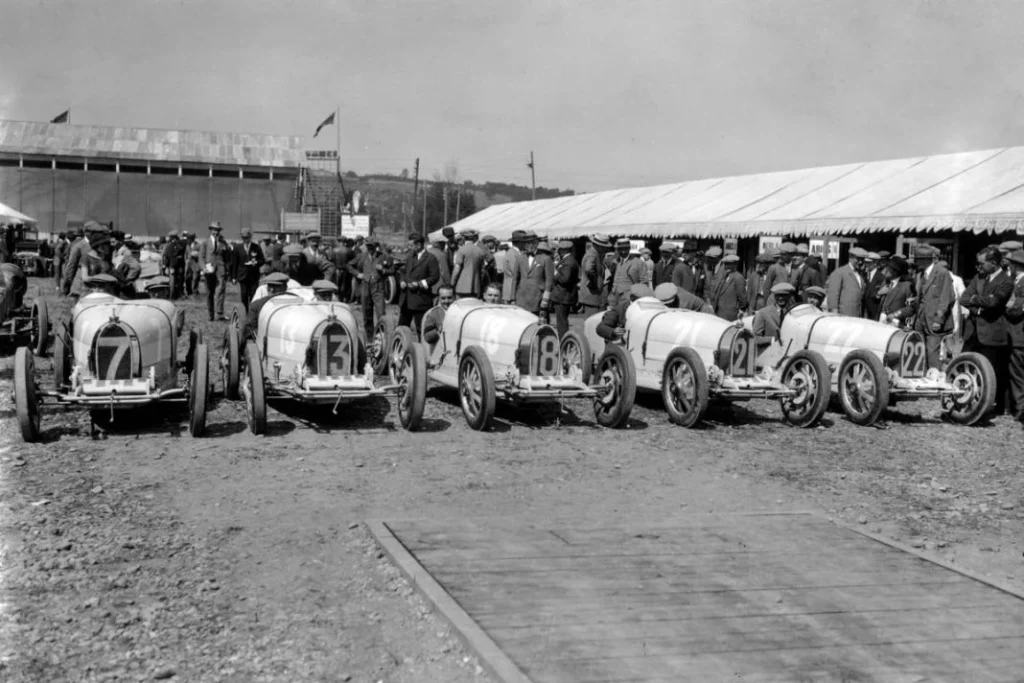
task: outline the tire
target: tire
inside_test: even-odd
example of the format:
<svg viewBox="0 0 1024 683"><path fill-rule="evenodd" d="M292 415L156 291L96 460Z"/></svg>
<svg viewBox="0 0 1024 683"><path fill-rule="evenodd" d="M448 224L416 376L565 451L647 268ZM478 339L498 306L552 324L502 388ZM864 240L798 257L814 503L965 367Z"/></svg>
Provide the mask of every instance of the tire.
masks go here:
<svg viewBox="0 0 1024 683"><path fill-rule="evenodd" d="M413 343L404 347L401 358L401 366L393 369L398 382L404 386L404 390L399 392L398 401L398 411L401 424L406 430L413 431L418 429L422 421L426 397L427 373L425 353L420 345ZM409 331L408 327L401 327L398 332Z"/></svg>
<svg viewBox="0 0 1024 683"><path fill-rule="evenodd" d="M596 421L603 426L616 429L626 423L633 407L636 393L636 372L632 357L619 344L608 344L597 364L596 375L599 386L607 388L607 393L594 398L594 409Z"/></svg>
<svg viewBox="0 0 1024 683"><path fill-rule="evenodd" d="M202 436L206 427L207 401L209 394L209 364L208 349L205 344L199 344L195 349L191 376L189 396L189 432L194 437Z"/></svg>
<svg viewBox="0 0 1024 683"><path fill-rule="evenodd" d="M482 349L476 346L470 346L464 353L459 363L458 382L458 391L463 412L469 426L476 431L485 431L490 427L496 408L496 390L494 377L490 362Z"/></svg>
<svg viewBox="0 0 1024 683"><path fill-rule="evenodd" d="M983 419L992 409L996 400L996 378L994 369L988 359L977 353L969 352L960 354L953 358L946 370L946 377L948 382L959 388L969 390L968 394L959 401L954 397L944 398L942 402L943 409L949 420L962 425L973 425Z"/></svg>
<svg viewBox="0 0 1024 683"><path fill-rule="evenodd" d="M701 420L708 406L709 396L709 384L706 369L702 360L693 349L686 347L677 347L671 352L665 361L662 378L662 398L671 422L683 427L692 427Z"/></svg>
<svg viewBox="0 0 1024 683"><path fill-rule="evenodd" d="M65 342L65 334L63 329L58 329L54 336L54 343L52 360L53 364L54 380L54 389L59 392L68 384L71 371L71 360L69 350Z"/></svg>
<svg viewBox="0 0 1024 683"><path fill-rule="evenodd" d="M593 362L592 353L586 338L576 330L568 330L560 342L559 354L560 362L563 374L569 374L570 367L575 364L582 370L582 383L589 386L593 372Z"/></svg>
<svg viewBox="0 0 1024 683"><path fill-rule="evenodd" d="M14 380L15 406L22 438L25 442L32 443L38 440L40 432L40 417L34 375L34 361L28 347L18 347L15 354Z"/></svg>
<svg viewBox="0 0 1024 683"><path fill-rule="evenodd" d="M247 317L245 305L241 304L234 304L231 309L231 313L229 317L229 326L234 327L240 334L246 322Z"/></svg>
<svg viewBox="0 0 1024 683"><path fill-rule="evenodd" d="M388 347L388 365L387 372L389 377L392 382L398 382L398 367L401 363L406 350L411 347L418 345L414 335L410 327L406 326L401 326L396 329L390 339Z"/></svg>
<svg viewBox="0 0 1024 683"><path fill-rule="evenodd" d="M241 385L246 404L247 420L251 432L255 435L265 434L267 425L265 389L263 371L260 356L255 342L249 341L245 349L245 369L241 378Z"/></svg>
<svg viewBox="0 0 1024 683"><path fill-rule="evenodd" d="M801 350L792 355L785 363L782 373L782 383L796 391L796 396L779 399L781 408L785 419L792 425L805 428L815 426L827 410L831 394L831 374L827 363L821 353L811 350Z"/></svg>
<svg viewBox="0 0 1024 683"><path fill-rule="evenodd" d="M49 337L49 321L48 308L46 300L42 298L38 298L33 302L32 311L32 331L30 337L33 353L37 356L44 356L48 345Z"/></svg>
<svg viewBox="0 0 1024 683"><path fill-rule="evenodd" d="M840 405L850 421L859 425L870 425L876 422L889 403L889 382L885 367L877 356L869 351L858 349L846 355L839 367L837 382L837 391Z"/></svg>
<svg viewBox="0 0 1024 683"><path fill-rule="evenodd" d="M240 358L240 331L233 326L229 324L225 331L221 355L222 384L225 397L229 400L238 400L239 396Z"/></svg>
<svg viewBox="0 0 1024 683"><path fill-rule="evenodd" d="M385 278L385 303L391 305L397 304L400 293L397 276L390 275Z"/></svg>
<svg viewBox="0 0 1024 683"><path fill-rule="evenodd" d="M389 345L393 338L395 328L393 319L387 316L383 316L376 322L373 337L368 344L369 361L376 375L384 375L388 370L389 355L388 353Z"/></svg>
<svg viewBox="0 0 1024 683"><path fill-rule="evenodd" d="M199 344L203 343L203 338L202 331L197 328L193 328L189 333L189 342L184 367L187 374L191 375L195 350Z"/></svg>

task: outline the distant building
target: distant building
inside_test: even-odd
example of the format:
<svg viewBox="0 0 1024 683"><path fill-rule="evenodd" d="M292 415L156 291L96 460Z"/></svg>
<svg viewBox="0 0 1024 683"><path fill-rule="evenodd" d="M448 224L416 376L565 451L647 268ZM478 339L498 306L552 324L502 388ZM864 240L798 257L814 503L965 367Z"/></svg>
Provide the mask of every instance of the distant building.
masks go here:
<svg viewBox="0 0 1024 683"><path fill-rule="evenodd" d="M57 232L88 220L113 223L115 228L138 235L159 236L174 230L204 231L212 219L221 221L227 238L237 237L243 225L258 233L277 232L283 211L297 211L296 185L304 155L303 138L295 136L189 131L11 121L0 121L0 201L36 219L40 232Z"/></svg>

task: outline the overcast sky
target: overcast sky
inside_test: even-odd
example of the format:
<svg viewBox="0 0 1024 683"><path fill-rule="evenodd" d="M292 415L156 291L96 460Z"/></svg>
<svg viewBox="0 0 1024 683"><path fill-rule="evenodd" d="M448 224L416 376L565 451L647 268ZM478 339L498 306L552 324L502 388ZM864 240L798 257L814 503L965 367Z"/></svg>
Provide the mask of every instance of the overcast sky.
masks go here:
<svg viewBox="0 0 1024 683"><path fill-rule="evenodd" d="M195 2L0 0L4 39L0 44L0 118L46 121L70 106L74 123L305 135L308 148L335 146L332 127L312 141L314 127L340 103L343 169L398 172L419 156L425 178L454 160L463 178L529 183L528 153L535 151L538 185L589 190L673 182L695 178L1024 144L1024 39L1024 1L805 0L612 1L500 0L347 1L223 0Z"/></svg>

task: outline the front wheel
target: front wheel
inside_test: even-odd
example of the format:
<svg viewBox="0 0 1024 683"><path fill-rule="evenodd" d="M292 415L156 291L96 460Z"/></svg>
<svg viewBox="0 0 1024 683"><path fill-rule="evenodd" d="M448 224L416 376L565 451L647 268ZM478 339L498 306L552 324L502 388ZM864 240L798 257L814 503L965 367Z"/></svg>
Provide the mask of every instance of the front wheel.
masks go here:
<svg viewBox="0 0 1024 683"><path fill-rule="evenodd" d="M393 372L396 380L401 386L398 397L398 409L400 421L403 427L411 432L418 429L421 423L425 406L427 378L426 359L422 347L414 343L409 343L403 349L398 363ZM401 331L409 328L400 328Z"/></svg>
<svg viewBox="0 0 1024 683"><path fill-rule="evenodd" d="M66 343L63 329L58 328L57 332L54 337L53 361L54 383L54 389L59 392L68 384L71 372L71 363L70 354Z"/></svg>
<svg viewBox="0 0 1024 683"><path fill-rule="evenodd" d="M561 339L559 351L562 373L566 375L570 374L571 368L576 367L580 368L582 384L589 385L592 377L593 363L591 350L589 344L583 335L575 330L568 330Z"/></svg>
<svg viewBox="0 0 1024 683"><path fill-rule="evenodd" d="M945 397L942 402L945 413L950 420L960 425L973 425L986 416L992 409L996 400L996 378L994 370L988 359L977 353L967 352L953 358L946 370L946 378L960 393L956 396Z"/></svg>
<svg viewBox="0 0 1024 683"><path fill-rule="evenodd" d="M840 365L837 383L838 395L841 407L851 422L860 425L870 425L877 421L889 402L889 386L887 374L881 360L869 351L858 349L847 354Z"/></svg>
<svg viewBox="0 0 1024 683"><path fill-rule="evenodd" d="M208 349L204 343L199 343L194 352L189 391L189 415L190 419L189 428L190 434L194 437L202 436L206 428L207 401L209 393L209 366Z"/></svg>
<svg viewBox="0 0 1024 683"><path fill-rule="evenodd" d="M36 356L41 356L45 355L49 336L49 319L47 303L45 299L40 298L34 301L32 309L32 329L30 337L33 351Z"/></svg>
<svg viewBox="0 0 1024 683"><path fill-rule="evenodd" d="M615 344L608 344L597 365L596 371L598 394L594 400L595 420L604 427L615 428L622 426L628 419L635 401L636 389L636 375L635 366L631 357L622 346Z"/></svg>
<svg viewBox="0 0 1024 683"><path fill-rule="evenodd" d="M376 375L383 375L388 371L389 353L389 345L393 339L395 326L393 319L385 315L378 320L374 328L373 336L369 344L369 361Z"/></svg>
<svg viewBox="0 0 1024 683"><path fill-rule="evenodd" d="M400 381L399 368L401 367L406 350L412 346L417 345L416 339L410 327L406 326L400 326L394 332L388 343L388 362L387 372L391 381L394 383Z"/></svg>
<svg viewBox="0 0 1024 683"><path fill-rule="evenodd" d="M30 443L37 441L39 437L41 423L34 374L34 361L27 347L19 347L15 354L14 381L15 405L20 429L24 441Z"/></svg>
<svg viewBox="0 0 1024 683"><path fill-rule="evenodd" d="M240 363L240 331L232 325L228 325L225 331L221 357L222 384L225 397L229 400L235 400L239 399Z"/></svg>
<svg viewBox="0 0 1024 683"><path fill-rule="evenodd" d="M780 400L781 408L785 419L792 425L800 427L812 427L819 421L827 409L831 392L831 374L828 364L820 353L810 350L802 350L797 352L786 361L782 373L782 383L794 393Z"/></svg>
<svg viewBox="0 0 1024 683"><path fill-rule="evenodd" d="M245 366L240 383L246 408L248 426L254 435L261 435L266 433L267 420L264 379L260 355L255 342L249 341L246 346L245 353Z"/></svg>
<svg viewBox="0 0 1024 683"><path fill-rule="evenodd" d="M672 350L665 362L662 379L662 398L671 422L684 427L692 427L701 419L707 408L709 399L709 386L706 369L698 354L691 348L682 347Z"/></svg>
<svg viewBox="0 0 1024 683"><path fill-rule="evenodd" d="M492 367L486 355L480 347L472 346L466 350L459 364L458 385L460 400L464 415L471 429L478 431L484 431L488 429L493 419L496 407L496 390Z"/></svg>

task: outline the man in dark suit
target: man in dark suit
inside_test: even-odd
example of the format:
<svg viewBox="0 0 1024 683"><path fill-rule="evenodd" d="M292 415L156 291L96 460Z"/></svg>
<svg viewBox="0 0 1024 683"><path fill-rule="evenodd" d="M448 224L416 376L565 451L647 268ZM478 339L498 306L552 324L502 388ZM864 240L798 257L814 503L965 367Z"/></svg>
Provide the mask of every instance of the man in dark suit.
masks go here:
<svg viewBox="0 0 1024 683"><path fill-rule="evenodd" d="M952 310L956 299L953 289L952 277L946 268L938 262L940 253L938 249L922 243L914 248L914 260L918 272L916 288L917 300L915 315L914 329L923 335L926 346L926 356L929 369L940 370L942 339L953 331L954 325Z"/></svg>
<svg viewBox="0 0 1024 683"><path fill-rule="evenodd" d="M659 250L661 259L655 264L652 283L652 287L657 288L658 285L667 282L671 283L674 270L679 261L675 256L675 245L667 241L663 242Z"/></svg>
<svg viewBox="0 0 1024 683"><path fill-rule="evenodd" d="M748 311L755 313L766 305L768 292L765 286L767 271L773 259L767 254L759 254L755 259L755 267L748 273L745 290L747 301Z"/></svg>
<svg viewBox="0 0 1024 683"><path fill-rule="evenodd" d="M698 271L698 260L699 262L697 243L692 240L685 240L683 244L682 266L674 270L672 283L695 295L699 295L698 291L700 283L700 273Z"/></svg>
<svg viewBox="0 0 1024 683"><path fill-rule="evenodd" d="M250 228L244 226L241 230L241 242L234 244L231 251L231 281L239 285L241 299L246 311L259 284L260 270L264 263L264 256L261 248L252 241L252 233Z"/></svg>
<svg viewBox="0 0 1024 683"><path fill-rule="evenodd" d="M573 254L573 242L566 240L558 243L557 251L559 259L554 268L554 278L551 293L551 302L554 308L556 323L556 330L560 338L568 331L569 327L568 317L571 309L577 302L577 289L579 281L579 266Z"/></svg>
<svg viewBox="0 0 1024 683"><path fill-rule="evenodd" d="M746 296L746 284L743 278L736 270L741 259L734 254L724 256L721 260L723 271L715 277L710 303L719 317L731 322L737 320L740 316L740 312L746 310L748 302Z"/></svg>
<svg viewBox="0 0 1024 683"><path fill-rule="evenodd" d="M350 276L348 270L348 265L354 256L351 246L352 242L350 238L340 238L332 252L331 257L335 267L335 284L339 287L338 298L341 301L346 302L350 300Z"/></svg>
<svg viewBox="0 0 1024 683"><path fill-rule="evenodd" d="M224 311L225 290L228 270L227 265L230 258L230 247L222 236L222 227L219 221L214 221L208 227L210 236L199 244L199 267L205 278L207 293L207 304L210 321L219 320L225 320ZM184 260L182 251L181 273L184 271Z"/></svg>
<svg viewBox="0 0 1024 683"><path fill-rule="evenodd" d="M864 301L864 317L873 320L878 320L881 306L881 296L878 290L883 287L886 281L880 254L870 251L864 261L864 278L865 282Z"/></svg>
<svg viewBox="0 0 1024 683"><path fill-rule="evenodd" d="M1006 256L1010 277L1014 283L1013 293L1007 304L1005 316L1007 320L1009 343L1009 383L1011 407L1017 420L1024 422L1024 251L1016 250Z"/></svg>
<svg viewBox="0 0 1024 683"><path fill-rule="evenodd" d="M422 321L424 314L433 306L433 288L440 279L440 268L435 257L426 250L424 237L417 233L410 233L408 237L409 254L400 278L399 315L397 326L413 326L418 333L422 334Z"/></svg>
<svg viewBox="0 0 1024 683"><path fill-rule="evenodd" d="M905 260L899 257L889 259L883 270L885 280L877 290L880 300L878 319L882 322L900 327L913 315L914 308L910 303L912 292L911 282L907 278L908 266Z"/></svg>
<svg viewBox="0 0 1024 683"><path fill-rule="evenodd" d="M970 282L959 301L968 314L964 327L964 350L979 353L987 358L995 369L997 394L994 409L995 414L1001 414L1006 406L1009 337L1007 321L1005 315L1007 304L1014 291L1014 283L1001 268L1002 257L997 247L986 247L977 254L977 276Z"/></svg>

